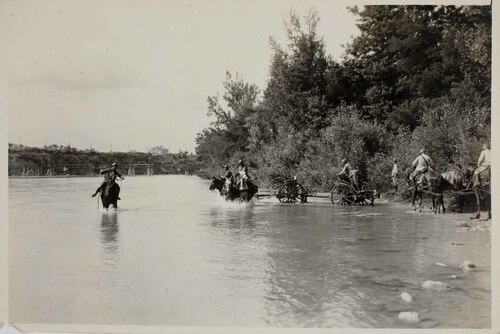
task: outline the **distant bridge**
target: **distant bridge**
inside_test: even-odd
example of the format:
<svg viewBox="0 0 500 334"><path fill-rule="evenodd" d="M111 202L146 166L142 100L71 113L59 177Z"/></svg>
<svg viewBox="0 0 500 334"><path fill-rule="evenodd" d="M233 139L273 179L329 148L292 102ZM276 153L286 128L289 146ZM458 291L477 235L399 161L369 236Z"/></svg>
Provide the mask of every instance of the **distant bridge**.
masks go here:
<svg viewBox="0 0 500 334"><path fill-rule="evenodd" d="M128 170L127 175L136 175L136 168L140 170L144 170L145 171L145 175L149 175L150 176L154 175L153 168L153 164L148 164L144 162L141 162L133 164L128 164Z"/></svg>
<svg viewBox="0 0 500 334"><path fill-rule="evenodd" d="M22 171L21 176L40 177L47 177L59 175L88 175L90 171L103 170L110 167L106 166L97 168L91 164L65 164L63 165L50 165L45 168L40 168L42 169L32 167L24 166ZM123 172L130 176L137 175L143 175L154 176L154 165L158 165L173 164L173 161L164 161L152 163L148 163L141 161L136 163L126 164L123 167Z"/></svg>

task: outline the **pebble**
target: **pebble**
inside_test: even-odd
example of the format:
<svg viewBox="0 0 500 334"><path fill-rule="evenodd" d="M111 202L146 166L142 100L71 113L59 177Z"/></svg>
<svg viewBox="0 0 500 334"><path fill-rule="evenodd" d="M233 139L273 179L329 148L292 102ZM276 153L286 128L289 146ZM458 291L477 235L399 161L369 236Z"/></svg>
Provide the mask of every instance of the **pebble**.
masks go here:
<svg viewBox="0 0 500 334"><path fill-rule="evenodd" d="M436 265L443 266L443 267L447 267L447 265L439 262L436 262Z"/></svg>
<svg viewBox="0 0 500 334"><path fill-rule="evenodd" d="M422 285L423 288L429 291L443 291L450 290L452 287L442 282L438 281L432 281L428 280L430 281L425 281Z"/></svg>
<svg viewBox="0 0 500 334"><path fill-rule="evenodd" d="M458 277L455 275L450 275L451 280L452 279L456 279Z"/></svg>
<svg viewBox="0 0 500 334"><path fill-rule="evenodd" d="M419 313L415 312L400 312L398 316L398 318L399 320L411 323L416 323L420 322L420 317Z"/></svg>
<svg viewBox="0 0 500 334"><path fill-rule="evenodd" d="M408 303L412 302L412 297L409 293L405 292L403 292L400 296L402 300Z"/></svg>
<svg viewBox="0 0 500 334"><path fill-rule="evenodd" d="M464 261L459 267L460 268L465 272L467 272L473 269L477 268L472 262L468 261Z"/></svg>

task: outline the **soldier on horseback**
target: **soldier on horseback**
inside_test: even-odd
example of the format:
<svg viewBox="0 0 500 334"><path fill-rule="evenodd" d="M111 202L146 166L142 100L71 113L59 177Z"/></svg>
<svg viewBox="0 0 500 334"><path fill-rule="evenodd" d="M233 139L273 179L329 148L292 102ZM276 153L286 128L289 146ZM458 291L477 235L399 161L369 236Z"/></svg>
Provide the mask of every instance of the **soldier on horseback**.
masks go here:
<svg viewBox="0 0 500 334"><path fill-rule="evenodd" d="M231 171L230 170L228 165L224 165L224 173L222 177L223 180L224 178L224 186L223 191L224 195L228 195L230 192L233 182L233 175Z"/></svg>
<svg viewBox="0 0 500 334"><path fill-rule="evenodd" d="M420 176L421 175L427 172L428 172L429 168L433 169L434 167L434 163L432 159L425 153L425 149L422 148L419 153L420 153L418 157L413 161L412 166L415 170L411 173L410 178L413 182L413 186L416 187L417 180Z"/></svg>
<svg viewBox="0 0 500 334"><path fill-rule="evenodd" d="M94 197L100 192L105 189L106 186L112 183L114 183L117 177L124 179L124 177L118 172L117 167L118 169L118 165L115 161L111 166L110 168L105 169L100 172L101 175L104 175L104 179L101 185L100 185L92 196L93 197ZM118 199L120 200L119 196Z"/></svg>

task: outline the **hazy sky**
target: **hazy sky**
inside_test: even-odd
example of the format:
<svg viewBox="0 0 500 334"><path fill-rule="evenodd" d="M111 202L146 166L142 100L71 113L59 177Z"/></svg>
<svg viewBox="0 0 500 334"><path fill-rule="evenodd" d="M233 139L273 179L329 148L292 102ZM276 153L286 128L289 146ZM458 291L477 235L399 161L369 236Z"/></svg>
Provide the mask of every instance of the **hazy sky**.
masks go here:
<svg viewBox="0 0 500 334"><path fill-rule="evenodd" d="M341 44L350 41L350 36L357 33L355 19L345 8L353 3L338 1L269 0L255 1L232 0L160 1L48 1L16 1L8 4L6 15L10 32L9 49L9 142L35 146L54 143L82 148L90 147L107 152L112 144L113 151L142 150L161 144L176 153L179 149L194 151L194 137L211 121L206 114L207 96L221 92L226 70L239 73L244 80L256 84L262 89L266 84L271 55L268 37L273 36L284 42L283 19L292 7L301 17L310 8L315 8L321 16L319 31L325 38L329 54L339 59L342 53Z"/></svg>
<svg viewBox="0 0 500 334"><path fill-rule="evenodd" d="M81 0L27 0L3 2L1 17L7 25L8 79L9 142L41 147L45 144L71 145L78 148L93 148L104 151L126 151L130 148L141 151L160 144L175 152L182 150L194 151L196 134L209 125L210 120L206 114L207 96L222 93L226 70L240 74L245 81L257 84L261 89L265 88L271 56L269 36L285 42L283 20L292 7L301 17L311 8L316 9L321 17L319 32L325 39L328 53L338 60L343 52L342 46L358 34L355 18L346 8L358 2L343 0L160 0ZM440 0L441 3L458 4L465 1ZM413 4L432 0L412 0Z"/></svg>

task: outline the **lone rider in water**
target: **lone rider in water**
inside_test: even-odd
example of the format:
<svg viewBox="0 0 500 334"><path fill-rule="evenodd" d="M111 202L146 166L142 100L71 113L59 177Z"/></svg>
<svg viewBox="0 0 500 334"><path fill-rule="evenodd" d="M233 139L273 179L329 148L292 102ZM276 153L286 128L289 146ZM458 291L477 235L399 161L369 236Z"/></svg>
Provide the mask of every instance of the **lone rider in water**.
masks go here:
<svg viewBox="0 0 500 334"><path fill-rule="evenodd" d="M111 167L101 171L100 174L104 174L104 180L101 185L97 188L96 192L91 196L94 197L100 192L109 184L116 181L116 177L123 179L125 178L119 173L117 169L118 165L115 161ZM118 201L122 198L118 197Z"/></svg>

